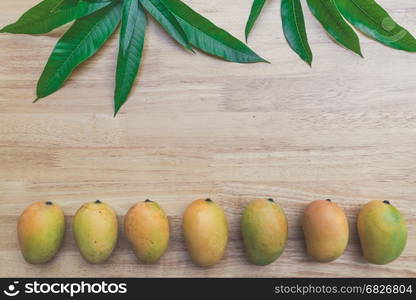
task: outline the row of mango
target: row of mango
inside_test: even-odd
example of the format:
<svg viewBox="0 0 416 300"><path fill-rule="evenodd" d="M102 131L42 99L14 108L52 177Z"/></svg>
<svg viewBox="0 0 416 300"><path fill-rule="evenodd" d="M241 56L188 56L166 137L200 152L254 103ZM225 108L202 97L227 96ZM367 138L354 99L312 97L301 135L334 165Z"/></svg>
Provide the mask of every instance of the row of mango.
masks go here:
<svg viewBox="0 0 416 300"><path fill-rule="evenodd" d="M379 201L375 200L364 205L358 215L357 224L359 237L364 257L372 264L387 264L400 256L406 244L407 236L407 228L405 220L397 208L388 201ZM266 265L275 261L283 252L288 240L288 223L284 210L272 199L260 199L251 202L246 206L241 219L241 231L248 259L256 265ZM211 199L201 199L193 202L187 207L183 216L183 233L187 249L194 263L203 267L214 265L220 261L224 253L228 240L228 222L223 209ZM22 254L27 262L35 264L45 263L55 256L63 242L65 227L64 213L59 206L48 201L34 203L25 209L18 221L18 238ZM328 199L312 201L305 210L302 221L307 253L313 260L323 262L333 261L342 255L347 246L349 238L349 227L347 218L343 209L335 203ZM108 259L115 247L118 237L118 223L116 213L109 205L98 200L81 206L73 218L72 229L76 243L83 258L90 263L101 263ZM124 219L124 232L136 256L141 262L149 264L157 262L168 248L170 232L168 217L160 206L155 202L147 200L130 207Z"/></svg>

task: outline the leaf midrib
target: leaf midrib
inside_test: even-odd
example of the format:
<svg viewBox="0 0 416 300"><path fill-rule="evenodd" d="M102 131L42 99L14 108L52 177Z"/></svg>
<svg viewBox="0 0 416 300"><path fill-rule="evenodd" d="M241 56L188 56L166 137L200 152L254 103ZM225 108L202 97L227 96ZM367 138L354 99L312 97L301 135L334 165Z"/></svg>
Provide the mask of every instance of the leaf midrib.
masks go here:
<svg viewBox="0 0 416 300"><path fill-rule="evenodd" d="M301 38L300 39L302 46L305 52L308 52L309 46L308 48L304 42L303 38L304 38L301 31L299 27L298 21L298 17L296 13L295 2L297 0L293 0L295 1L292 1L292 6L295 18L295 26L298 33ZM309 53L307 53L308 57L310 56Z"/></svg>
<svg viewBox="0 0 416 300"><path fill-rule="evenodd" d="M132 35L130 35L127 47L124 47L126 48L122 50L128 51L128 48L129 50L132 43L131 41L132 41L134 34L136 31L136 26L133 26L133 33L130 34ZM134 11L132 4L129 9L128 18L129 19L131 14L135 14L134 13L133 9ZM137 20L136 20L134 25L138 24L137 23ZM128 56L126 55L123 53L124 56ZM123 19L120 21L123 22Z"/></svg>
<svg viewBox="0 0 416 300"><path fill-rule="evenodd" d="M138 18L135 22L133 32L131 35L131 38L129 39L128 46L124 49L126 53L123 53L123 57L124 57L123 61L124 61L123 65L123 69L127 66L129 58L130 57L135 54L130 51L131 47L133 47L133 40L136 38L134 38L136 35L138 29L139 31L139 28L137 28L138 20ZM128 75L127 74L126 72L123 72L123 76L122 76L123 78ZM127 83L123 81L122 84L122 85L124 88Z"/></svg>
<svg viewBox="0 0 416 300"><path fill-rule="evenodd" d="M356 6L361 12L362 10L362 13L368 17L369 17L369 18L376 26L380 26L383 31L383 32L388 34L389 32L387 31L381 26L380 25L372 16L368 14L366 10L362 9L359 5L355 0L350 0L352 4Z"/></svg>

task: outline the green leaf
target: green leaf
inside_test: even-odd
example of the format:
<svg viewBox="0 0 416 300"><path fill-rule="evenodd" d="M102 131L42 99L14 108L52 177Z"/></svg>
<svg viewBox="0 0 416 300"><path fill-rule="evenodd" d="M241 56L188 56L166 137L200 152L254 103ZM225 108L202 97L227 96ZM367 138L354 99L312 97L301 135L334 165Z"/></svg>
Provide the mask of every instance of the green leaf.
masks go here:
<svg viewBox="0 0 416 300"><path fill-rule="evenodd" d="M147 24L146 16L142 6L138 2L137 0L124 0L122 18L122 24L120 34L120 38L116 77L116 83L114 101L115 110L114 117L121 107L126 101L131 89L137 75L141 60Z"/></svg>
<svg viewBox="0 0 416 300"><path fill-rule="evenodd" d="M193 10L189 6L178 0L162 0L163 4L175 15L188 37L191 44L205 52L232 62L246 63L257 62L267 62L254 52L243 43L224 30L218 27L208 20Z"/></svg>
<svg viewBox="0 0 416 300"><path fill-rule="evenodd" d="M252 5L249 17L246 24L245 30L245 34L246 42L251 31L265 4L266 0L254 0L253 4Z"/></svg>
<svg viewBox="0 0 416 300"><path fill-rule="evenodd" d="M308 41L307 36L302 8L300 0L282 0L281 5L281 15L284 34L288 43L293 50L305 61L310 65L311 65L313 57Z"/></svg>
<svg viewBox="0 0 416 300"><path fill-rule="evenodd" d="M80 1L81 0L60 0L60 3L57 4L55 10L64 9L66 9L74 7L78 5Z"/></svg>
<svg viewBox="0 0 416 300"><path fill-rule="evenodd" d="M60 2L57 6L62 9L63 8L73 7L79 4L79 2L84 1L82 2L95 3L101 3L106 2L108 3L112 1L113 0L62 0L58 1Z"/></svg>
<svg viewBox="0 0 416 300"><path fill-rule="evenodd" d="M354 31L345 21L332 0L307 0L308 5L312 13L321 24L331 37L332 37L340 44L356 53L362 57L360 46L359 39Z"/></svg>
<svg viewBox="0 0 416 300"><path fill-rule="evenodd" d="M416 40L408 31L395 22L385 10L374 0L336 0L335 2L342 15L354 26L359 30L364 33L382 43L396 49L412 52L416 52Z"/></svg>
<svg viewBox="0 0 416 300"><path fill-rule="evenodd" d="M89 16L77 20L65 34L61 38L56 45L52 53L38 82L37 89L37 95L38 99L48 96L59 89L77 66L89 58L98 51L105 42L111 35L119 24L121 15L121 4L116 2L100 10Z"/></svg>
<svg viewBox="0 0 416 300"><path fill-rule="evenodd" d="M140 0L141 3L146 10L156 19L172 38L176 40L182 46L189 50L192 50L192 46L190 44L185 32L175 17L165 6L160 0Z"/></svg>
<svg viewBox="0 0 416 300"><path fill-rule="evenodd" d="M81 17L88 15L108 5L108 2L94 3L81 2L75 6L70 6L66 8L58 9L62 3L62 0L45 0L29 10L20 17L17 22L6 26L0 30L0 33L3 32L18 34L43 34Z"/></svg>

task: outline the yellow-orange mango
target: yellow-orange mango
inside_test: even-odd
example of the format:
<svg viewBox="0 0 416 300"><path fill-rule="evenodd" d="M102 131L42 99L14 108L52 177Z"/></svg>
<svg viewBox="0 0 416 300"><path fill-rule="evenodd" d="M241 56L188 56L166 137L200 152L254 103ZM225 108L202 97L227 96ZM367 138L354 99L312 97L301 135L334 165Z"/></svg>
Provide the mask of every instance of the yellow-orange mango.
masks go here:
<svg viewBox="0 0 416 300"><path fill-rule="evenodd" d="M144 263L149 264L157 262L167 249L169 242L170 231L168 218L162 208L155 202L148 200L137 204L130 208L125 217L124 224L125 233L132 247L135 254L140 261Z"/></svg>
<svg viewBox="0 0 416 300"><path fill-rule="evenodd" d="M223 256L228 240L228 223L223 209L217 204L210 199L201 199L193 202L186 208L183 218L183 229L186 245L189 253L194 263L202 267L206 267L211 266L219 262Z"/></svg>
<svg viewBox="0 0 416 300"><path fill-rule="evenodd" d="M73 233L77 245L83 258L90 263L101 263L108 259L112 253L116 245L118 236L118 223L116 214L110 206L98 200L94 202L87 203L80 207L73 218Z"/></svg>
<svg viewBox="0 0 416 300"><path fill-rule="evenodd" d="M379 201L375 200L364 205L358 215L357 224L361 247L365 258L371 263L382 265L392 262L400 256L405 247L407 240L407 226L405 220L397 208L392 205L389 201Z"/></svg>
<svg viewBox="0 0 416 300"><path fill-rule="evenodd" d="M349 235L349 228L347 218L342 208L328 199L326 200L319 200L311 202L306 209L303 216L302 224L306 245L308 255L314 260L322 262L328 262L336 259L343 254L348 243Z"/></svg>
<svg viewBox="0 0 416 300"><path fill-rule="evenodd" d="M241 221L241 229L246 250L249 260L256 265L266 265L275 261L282 253L286 245L288 234L288 223L283 209L272 199L260 199L250 202L245 209Z"/></svg>
<svg viewBox="0 0 416 300"><path fill-rule="evenodd" d="M46 263L54 257L58 251L63 241L65 228L64 214L59 206L49 201L45 202L36 202L25 209L18 220L18 235L19 243L23 256L27 262L34 264Z"/></svg>

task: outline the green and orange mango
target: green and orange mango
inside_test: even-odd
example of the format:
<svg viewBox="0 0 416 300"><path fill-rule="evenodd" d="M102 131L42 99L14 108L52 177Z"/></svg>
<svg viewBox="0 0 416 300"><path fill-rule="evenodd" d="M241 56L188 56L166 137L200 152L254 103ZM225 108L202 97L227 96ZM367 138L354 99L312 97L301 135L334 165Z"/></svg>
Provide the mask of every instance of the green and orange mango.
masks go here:
<svg viewBox="0 0 416 300"><path fill-rule="evenodd" d="M79 208L74 217L72 227L75 240L81 254L86 261L90 263L101 263L108 259L112 253L116 245L118 236L118 223L116 214L110 206L98 200L97 201L84 204Z"/></svg>
<svg viewBox="0 0 416 300"><path fill-rule="evenodd" d="M364 257L371 263L381 265L389 263L393 261L399 257L404 249L407 241L407 226L405 220L397 208L392 205L389 201L382 201L374 200L363 206L358 215L357 224L360 241Z"/></svg>
<svg viewBox="0 0 416 300"><path fill-rule="evenodd" d="M151 264L157 262L167 249L169 243L170 231L168 218L162 208L155 202L148 200L137 204L130 208L125 217L124 224L124 228L126 236L131 245L136 256L142 263Z"/></svg>
<svg viewBox="0 0 416 300"><path fill-rule="evenodd" d="M272 199L260 199L250 202L245 209L241 221L241 229L244 243L247 255L250 261L257 265L266 265L273 262L282 254L287 242L288 234L288 224L286 216L282 208Z"/></svg>
<svg viewBox="0 0 416 300"><path fill-rule="evenodd" d="M208 198L194 201L186 208L183 218L183 231L187 249L193 262L199 266L204 267L209 267L219 262L223 256L228 240L228 221L222 208L215 202Z"/></svg>
<svg viewBox="0 0 416 300"><path fill-rule="evenodd" d="M329 199L325 200L317 200L310 203L304 212L302 220L302 226L304 234L307 252L307 253L313 260L321 262L327 262L335 260L343 254L347 246L349 238L349 227L347 219L343 209Z"/></svg>
<svg viewBox="0 0 416 300"><path fill-rule="evenodd" d="M39 264L46 263L54 257L58 251L63 241L65 228L64 214L59 206L49 201L45 202L37 202L27 207L19 217L17 230L19 243L22 254L26 261L33 264Z"/></svg>

